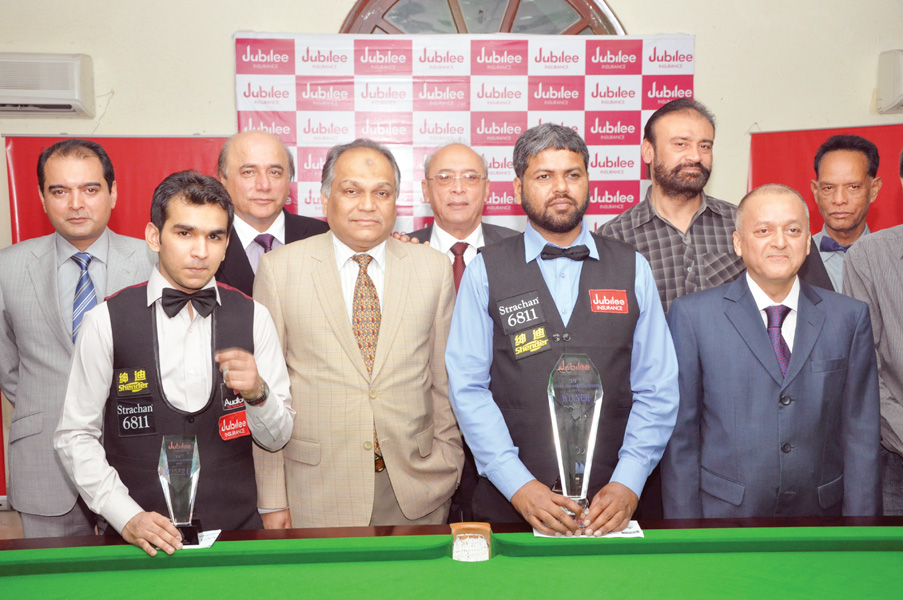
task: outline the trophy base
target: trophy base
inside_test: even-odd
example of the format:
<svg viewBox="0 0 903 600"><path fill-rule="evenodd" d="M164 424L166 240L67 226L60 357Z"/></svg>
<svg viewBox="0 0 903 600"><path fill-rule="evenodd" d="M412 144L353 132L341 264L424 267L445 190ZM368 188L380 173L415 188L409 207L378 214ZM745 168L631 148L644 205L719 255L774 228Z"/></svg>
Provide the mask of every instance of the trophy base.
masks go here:
<svg viewBox="0 0 903 600"><path fill-rule="evenodd" d="M199 545L199 534L202 530L200 521L194 518L190 524L182 525L176 525L182 536L182 543L185 545Z"/></svg>

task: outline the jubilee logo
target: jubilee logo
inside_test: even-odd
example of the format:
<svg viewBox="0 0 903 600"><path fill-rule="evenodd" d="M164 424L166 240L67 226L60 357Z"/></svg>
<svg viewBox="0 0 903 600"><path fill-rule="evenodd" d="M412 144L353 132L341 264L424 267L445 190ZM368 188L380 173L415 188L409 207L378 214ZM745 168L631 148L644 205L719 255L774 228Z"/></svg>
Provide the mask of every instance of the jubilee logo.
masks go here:
<svg viewBox="0 0 903 600"><path fill-rule="evenodd" d="M407 135L408 129L404 126L391 123L371 122L370 118L366 118L360 132L365 136L392 136Z"/></svg>
<svg viewBox="0 0 903 600"><path fill-rule="evenodd" d="M371 86L369 83L365 83L364 89L361 93L361 98L365 99L386 100L402 100L408 96L404 90L389 87L385 88L375 85Z"/></svg>
<svg viewBox="0 0 903 600"><path fill-rule="evenodd" d="M346 126L337 124L333 122L327 123L323 123L319 122L315 123L309 118L306 125L302 129L302 133L309 135L339 135L344 136L350 134L350 128Z"/></svg>
<svg viewBox="0 0 903 600"><path fill-rule="evenodd" d="M355 75L378 74L385 74L390 73L408 75L412 74L412 65L413 59L411 41L401 41L365 39L356 39L355 44Z"/></svg>
<svg viewBox="0 0 903 600"><path fill-rule="evenodd" d="M643 109L653 110L675 99L693 97L693 75L662 75L664 76L643 77Z"/></svg>
<svg viewBox="0 0 903 600"><path fill-rule="evenodd" d="M488 91L486 84L482 83L480 90L476 93L477 98L484 99L508 99L512 100L522 98L522 93L518 90L512 90L505 87L497 88L494 86L489 86Z"/></svg>
<svg viewBox="0 0 903 600"><path fill-rule="evenodd" d="M591 308L592 312L612 313L627 314L629 311L626 290L621 290L589 289Z"/></svg>
<svg viewBox="0 0 903 600"><path fill-rule="evenodd" d="M424 118L422 126L418 129L418 133L422 135L439 135L462 136L465 134L465 128L466 127L447 122L443 123L435 122L431 122Z"/></svg>
<svg viewBox="0 0 903 600"><path fill-rule="evenodd" d="M394 53L388 50L382 52L377 49L370 50L369 46L365 46L360 62L366 64L405 64L408 58L403 54Z"/></svg>
<svg viewBox="0 0 903 600"><path fill-rule="evenodd" d="M225 442L237 438L251 435L246 416L246 410L228 414L219 418L219 432L221 437Z"/></svg>
<svg viewBox="0 0 903 600"><path fill-rule="evenodd" d="M493 206L507 206L515 204L515 199L513 195L507 192L503 192L491 191L486 200L486 204Z"/></svg>
<svg viewBox="0 0 903 600"><path fill-rule="evenodd" d="M640 114L636 111L606 111L587 112L585 122L587 143L591 145L617 144L618 145L640 143Z"/></svg>
<svg viewBox="0 0 903 600"><path fill-rule="evenodd" d="M309 188L305 196L299 199L304 205L321 205L321 196L314 192L313 188Z"/></svg>
<svg viewBox="0 0 903 600"><path fill-rule="evenodd" d="M591 203L604 205L625 204L633 204L637 198L632 194L624 194L619 190L615 190L613 194L606 190L600 194L597 186L591 194L589 198Z"/></svg>
<svg viewBox="0 0 903 600"><path fill-rule="evenodd" d="M301 165L301 168L305 170L316 171L320 171L325 163L325 157L316 157L313 155L308 153L306 158Z"/></svg>
<svg viewBox="0 0 903 600"><path fill-rule="evenodd" d="M637 63L638 59L637 54L626 53L620 50L615 54L608 48L603 55L601 47L597 47L594 54L589 58L592 63L607 65L624 65Z"/></svg>
<svg viewBox="0 0 903 600"><path fill-rule="evenodd" d="M242 94L243 97L251 99L265 100L286 99L290 98L291 93L287 90L277 88L272 85L267 88L259 84L254 88L249 81L247 88Z"/></svg>
<svg viewBox="0 0 903 600"><path fill-rule="evenodd" d="M272 120L267 123L262 120L255 121L253 117L249 117L247 124L243 127L243 131L260 130L278 136L292 136L292 129L289 125L278 123Z"/></svg>
<svg viewBox="0 0 903 600"><path fill-rule="evenodd" d="M636 131L636 127L632 125L623 125L620 120L614 124L606 120L602 125L597 117L589 129L589 133L602 134L631 134Z"/></svg>
<svg viewBox="0 0 903 600"><path fill-rule="evenodd" d="M422 64L429 64L446 65L461 64L465 62L465 56L461 54L455 54L450 51L445 51L443 54L436 50L431 50L424 48L423 52L418 58L418 62Z"/></svg>
<svg viewBox="0 0 903 600"><path fill-rule="evenodd" d="M648 61L655 63L689 63L693 61L693 54L685 54L676 49L672 52L668 52L667 50L658 50L658 48L654 46L648 57Z"/></svg>
<svg viewBox="0 0 903 600"><path fill-rule="evenodd" d="M294 41L281 39L274 40L260 39L236 40L236 74L249 74L284 75L293 74L295 62L294 51Z"/></svg>
<svg viewBox="0 0 903 600"><path fill-rule="evenodd" d="M351 99L349 92L345 89L337 89L333 86L313 85L309 82L299 89L298 94L299 99L312 100L335 101L346 101Z"/></svg>
<svg viewBox="0 0 903 600"><path fill-rule="evenodd" d="M486 48L482 47L480 54L476 57L476 62L479 64L504 65L515 65L523 63L523 56L517 54L509 53L507 50L500 53L493 49L488 55L486 52Z"/></svg>
<svg viewBox="0 0 903 600"><path fill-rule="evenodd" d="M241 60L245 62L256 63L288 63L290 59L289 53L278 53L274 50L270 50L268 53L264 53L262 50L258 49L252 52L250 45L245 47L245 51L241 57Z"/></svg>
<svg viewBox="0 0 903 600"><path fill-rule="evenodd" d="M578 54L569 54L563 51L557 53L552 51L543 52L544 49L540 45L537 55L534 59L535 62L541 64L575 64L581 62Z"/></svg>
<svg viewBox="0 0 903 600"><path fill-rule="evenodd" d="M500 135L504 134L513 135L520 135L524 129L519 125L514 125L510 124L506 121L500 122L502 123L490 122L487 126L485 119L481 119L480 124L476 130L476 133L486 135Z"/></svg>
<svg viewBox="0 0 903 600"><path fill-rule="evenodd" d="M550 100L569 99L579 99L580 95L579 90L573 89L567 89L563 86L548 86L544 87L542 82L540 82L533 94L533 98Z"/></svg>
<svg viewBox="0 0 903 600"><path fill-rule="evenodd" d="M678 98L692 98L693 93L691 89L682 89L676 84L669 87L664 85L660 86L654 81L647 95L650 99L665 99L669 101Z"/></svg>
<svg viewBox="0 0 903 600"><path fill-rule="evenodd" d="M636 97L636 91L631 89L622 88L621 86L612 87L608 85L602 87L598 81L590 94L592 98L611 100L614 99L632 99Z"/></svg>
<svg viewBox="0 0 903 600"><path fill-rule="evenodd" d="M471 40L471 75L527 75L528 69L528 44L526 40Z"/></svg>
<svg viewBox="0 0 903 600"><path fill-rule="evenodd" d="M633 168L635 164L635 160L626 159L619 157L614 157L604 156L601 160L598 154L594 154L592 159L589 164L590 168L607 169L628 169Z"/></svg>
<svg viewBox="0 0 903 600"><path fill-rule="evenodd" d="M642 55L643 51L643 40L592 40L587 43L586 56L586 74L591 75L613 74L620 75L642 75L643 67Z"/></svg>
<svg viewBox="0 0 903 600"><path fill-rule="evenodd" d="M487 165L489 170L513 170L513 161L507 158L498 159L494 157L488 160L487 160L485 155L482 155L483 159L487 161Z"/></svg>
<svg viewBox="0 0 903 600"><path fill-rule="evenodd" d="M465 100L465 92L460 89L455 89L447 85L443 87L433 84L424 83L416 95L416 99L421 100L448 101L461 100Z"/></svg>
<svg viewBox="0 0 903 600"><path fill-rule="evenodd" d="M316 52L311 52L311 49L308 45L305 49L303 54L299 55L299 59L304 63L325 64L323 63L340 64L344 64L348 62L348 56L345 54L335 52L331 50L324 52L318 49Z"/></svg>

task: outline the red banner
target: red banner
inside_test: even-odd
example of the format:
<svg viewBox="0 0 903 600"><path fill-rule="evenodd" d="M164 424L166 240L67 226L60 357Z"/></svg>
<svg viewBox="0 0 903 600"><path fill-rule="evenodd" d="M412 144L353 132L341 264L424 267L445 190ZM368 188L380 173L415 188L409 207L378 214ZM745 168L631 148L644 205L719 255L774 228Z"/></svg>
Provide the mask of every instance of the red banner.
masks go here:
<svg viewBox="0 0 903 600"><path fill-rule="evenodd" d="M818 147L830 137L839 134L857 135L872 141L879 148L880 162L878 174L883 180L883 185L877 199L869 210L867 221L871 230L876 231L903 223L903 192L899 183L899 160L903 137L903 125L857 127L779 132L753 133L751 139L750 164L748 190L767 183L780 183L790 186L802 194L810 208L810 228L813 233L819 232L824 224L810 189L810 181L816 178L814 170L814 157Z"/></svg>
<svg viewBox="0 0 903 600"><path fill-rule="evenodd" d="M143 239L145 227L149 220L151 199L154 189L168 175L179 170L194 169L208 175L215 175L218 154L225 137L143 138L121 137L86 137L102 145L109 155L114 166L117 184L118 198L109 223L110 228L118 233ZM6 136L5 140L11 217L12 243L52 233L53 229L42 210L35 171L40 151L65 137Z"/></svg>

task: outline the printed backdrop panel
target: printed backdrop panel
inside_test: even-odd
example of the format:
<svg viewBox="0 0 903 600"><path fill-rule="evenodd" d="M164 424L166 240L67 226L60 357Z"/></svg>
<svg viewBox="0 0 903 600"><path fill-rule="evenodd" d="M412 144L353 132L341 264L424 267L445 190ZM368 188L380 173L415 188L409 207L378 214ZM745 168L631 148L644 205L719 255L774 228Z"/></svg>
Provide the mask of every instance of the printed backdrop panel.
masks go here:
<svg viewBox="0 0 903 600"><path fill-rule="evenodd" d="M423 158L440 146L454 141L470 145L487 160L491 185L484 213L487 221L523 230L525 216L512 195L513 166L511 158L514 142L527 128L550 121L571 127L586 139L590 153L590 206L586 218L593 228L640 201L648 186L639 148L646 119L654 110L673 99L693 96L694 36L678 35L631 37L478 35L396 36L237 33L235 37L236 97L239 130L264 129L280 137L290 147L298 163L298 180L294 190L299 214L322 218L319 196L320 171L329 147L366 136L390 146L403 172L396 231L411 231L432 222L432 214L420 191Z"/></svg>

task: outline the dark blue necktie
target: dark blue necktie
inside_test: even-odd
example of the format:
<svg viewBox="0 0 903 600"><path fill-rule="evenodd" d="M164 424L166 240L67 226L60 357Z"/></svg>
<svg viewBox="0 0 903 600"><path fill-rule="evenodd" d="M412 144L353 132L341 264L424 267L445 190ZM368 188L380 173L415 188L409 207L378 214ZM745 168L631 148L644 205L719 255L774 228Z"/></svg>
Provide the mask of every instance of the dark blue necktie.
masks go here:
<svg viewBox="0 0 903 600"><path fill-rule="evenodd" d="M75 342L82 320L84 313L91 309L97 304L96 297L96 292L88 271L88 267L93 257L89 254L85 252L78 252L70 258L79 265L81 271L76 288L73 306L72 325L72 340Z"/></svg>
<svg viewBox="0 0 903 600"><path fill-rule="evenodd" d="M791 309L783 305L774 305L765 308L768 320L767 329L783 375L785 375L791 358L791 353L787 344L783 337L781 330L783 322Z"/></svg>
<svg viewBox="0 0 903 600"><path fill-rule="evenodd" d="M819 244L819 250L823 252L842 252L846 253L851 246L852 245L842 245L829 236L825 235L821 240Z"/></svg>

